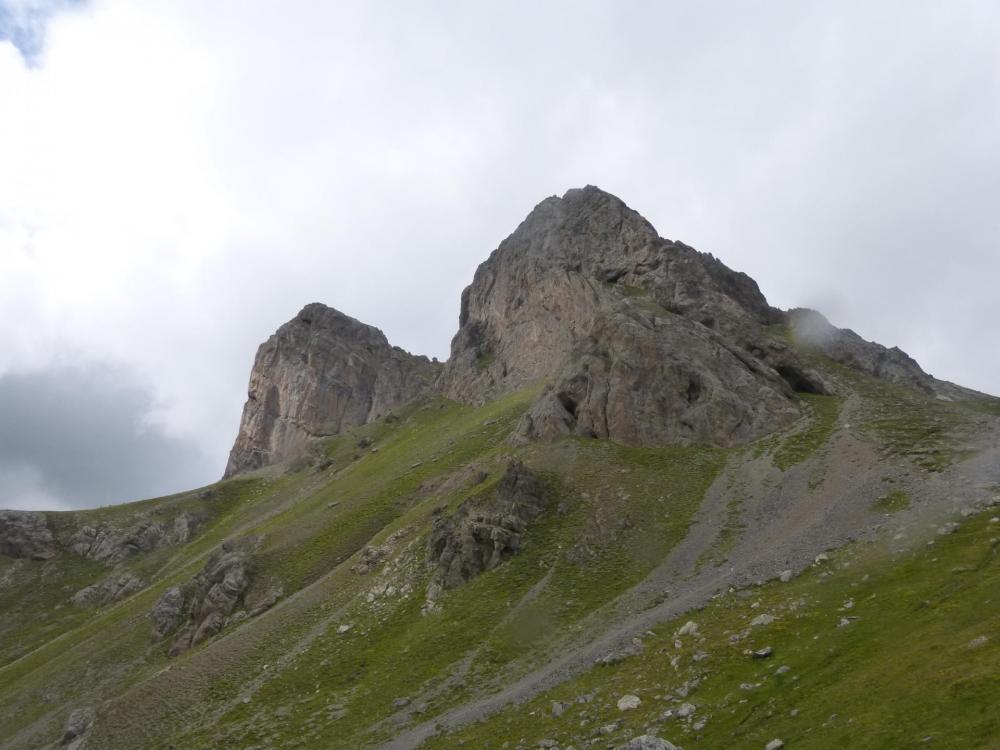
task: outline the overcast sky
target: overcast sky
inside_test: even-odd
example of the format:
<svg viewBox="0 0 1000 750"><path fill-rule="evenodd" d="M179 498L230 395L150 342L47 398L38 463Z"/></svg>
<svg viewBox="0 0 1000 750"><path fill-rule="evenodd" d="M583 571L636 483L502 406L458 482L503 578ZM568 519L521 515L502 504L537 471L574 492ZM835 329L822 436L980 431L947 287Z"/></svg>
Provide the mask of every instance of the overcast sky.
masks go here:
<svg viewBox="0 0 1000 750"><path fill-rule="evenodd" d="M1000 4L985 2L703 2L301 2L0 0L0 507L76 507L122 501L208 483L221 474L237 425L256 346L307 302L321 301L383 329L394 344L444 359L457 324L459 296L475 268L542 198L591 182L622 197L668 237L684 241L755 277L773 305L818 307L834 322L888 345L899 345L939 377L1000 394L1000 294Z"/></svg>

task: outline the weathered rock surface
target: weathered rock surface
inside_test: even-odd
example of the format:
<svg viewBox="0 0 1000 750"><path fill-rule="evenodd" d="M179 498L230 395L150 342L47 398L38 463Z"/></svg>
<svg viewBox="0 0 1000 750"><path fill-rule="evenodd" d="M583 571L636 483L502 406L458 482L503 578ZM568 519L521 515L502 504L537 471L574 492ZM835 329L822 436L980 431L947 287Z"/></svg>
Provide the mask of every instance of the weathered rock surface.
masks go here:
<svg viewBox="0 0 1000 750"><path fill-rule="evenodd" d="M433 601L441 590L457 587L484 571L492 569L519 551L521 536L528 526L544 509L545 501L544 487L537 477L521 462L511 462L499 482L493 499L485 504L472 500L464 504L450 517L436 520L430 539L430 561L434 568L433 581L428 590L428 599Z"/></svg>
<svg viewBox="0 0 1000 750"><path fill-rule="evenodd" d="M835 328L820 312L803 308L788 310L787 321L792 334L801 343L815 348L835 361L879 378L900 383L929 392L933 390L934 379L922 370L918 363L897 347L888 348L876 343L867 341L851 330Z"/></svg>
<svg viewBox="0 0 1000 750"><path fill-rule="evenodd" d="M74 604L81 607L103 607L125 598L142 589L145 585L142 579L132 572L126 571L110 576L77 592L71 599Z"/></svg>
<svg viewBox="0 0 1000 750"><path fill-rule="evenodd" d="M174 546L187 543L196 520L187 513L180 513L171 520L163 522L138 514L130 526L123 529L105 522L96 526L82 525L69 541L70 549L81 556L113 565L117 564L137 553L148 552L166 546Z"/></svg>
<svg viewBox="0 0 1000 750"><path fill-rule="evenodd" d="M803 365L794 351L764 336L765 326L783 321L783 313L769 306L752 279L683 244L660 238L651 225L617 198L592 186L544 200L477 270L472 284L463 292L459 331L452 343L452 354L438 383L446 396L473 403L541 380L552 384L527 416L523 432L527 437L545 438L571 432L636 444L709 442L726 445L749 440L792 422L799 414L794 389L824 392L826 385Z"/></svg>
<svg viewBox="0 0 1000 750"><path fill-rule="evenodd" d="M271 579L261 579L256 586L248 564L249 555L259 542L259 538L249 538L236 541L226 541L191 581L168 589L154 606L150 614L153 643L174 635L169 652L172 657L218 633L231 621L258 614L273 605L281 595L281 591Z"/></svg>
<svg viewBox="0 0 1000 750"><path fill-rule="evenodd" d="M642 735L631 740L623 745L619 746L616 750L678 750L677 746L670 742L658 737L650 735Z"/></svg>
<svg viewBox="0 0 1000 750"><path fill-rule="evenodd" d="M80 750L83 746L84 736L95 719L95 711L88 707L74 710L68 718L65 730L60 742L60 747L69 750Z"/></svg>
<svg viewBox="0 0 1000 750"><path fill-rule="evenodd" d="M45 515L38 512L0 510L0 554L15 558L42 560L51 559L56 553L56 544Z"/></svg>
<svg viewBox="0 0 1000 750"><path fill-rule="evenodd" d="M248 396L240 427L225 473L226 477L299 456L313 437L335 434L348 427L365 424L428 392L439 365L390 345L383 333L320 303L308 304L294 319L285 324L259 348L251 373Z"/></svg>

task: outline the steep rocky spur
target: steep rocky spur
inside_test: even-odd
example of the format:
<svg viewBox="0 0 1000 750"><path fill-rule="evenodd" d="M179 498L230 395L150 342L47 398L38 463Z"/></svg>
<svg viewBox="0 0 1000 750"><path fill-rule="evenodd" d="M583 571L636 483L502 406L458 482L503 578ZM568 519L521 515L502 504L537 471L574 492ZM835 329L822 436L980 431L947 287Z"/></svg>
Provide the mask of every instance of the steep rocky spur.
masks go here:
<svg viewBox="0 0 1000 750"><path fill-rule="evenodd" d="M250 376L249 391L238 434L226 468L225 477L299 456L312 438L336 434L346 428L368 423L427 392L438 368L426 358L415 356L390 345L382 332L319 303L310 304L259 347Z"/></svg>

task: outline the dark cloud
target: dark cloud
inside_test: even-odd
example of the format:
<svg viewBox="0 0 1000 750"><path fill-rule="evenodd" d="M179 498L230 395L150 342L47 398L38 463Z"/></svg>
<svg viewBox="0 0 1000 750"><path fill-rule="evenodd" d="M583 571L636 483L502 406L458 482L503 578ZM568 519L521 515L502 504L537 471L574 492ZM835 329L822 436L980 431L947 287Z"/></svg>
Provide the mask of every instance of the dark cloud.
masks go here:
<svg viewBox="0 0 1000 750"><path fill-rule="evenodd" d="M0 507L88 507L159 495L204 484L218 477L219 467L190 445L169 438L142 423L150 407L149 396L127 372L108 368L77 369L64 368L26 375L10 375L0 378Z"/></svg>

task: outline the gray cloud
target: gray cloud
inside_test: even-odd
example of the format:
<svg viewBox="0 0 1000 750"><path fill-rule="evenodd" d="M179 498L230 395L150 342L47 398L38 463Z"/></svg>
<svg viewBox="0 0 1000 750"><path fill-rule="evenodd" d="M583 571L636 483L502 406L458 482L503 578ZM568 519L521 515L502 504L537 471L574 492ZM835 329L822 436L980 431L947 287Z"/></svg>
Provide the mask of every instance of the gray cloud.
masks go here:
<svg viewBox="0 0 1000 750"><path fill-rule="evenodd" d="M148 497L197 486L213 479L218 467L192 445L168 438L143 423L149 408L149 396L127 373L109 368L80 369L62 368L29 375L10 375L0 378L0 507L57 508L97 506Z"/></svg>
<svg viewBox="0 0 1000 750"><path fill-rule="evenodd" d="M457 322L459 294L476 267L543 197L591 182L622 197L668 237L683 240L752 275L775 305L819 307L835 323L909 352L937 376L1000 393L1000 358L988 322L1000 318L1000 211L1000 8L993 2L770 2L752 3L637 2L459 3L143 3L97 0L83 10L50 18L45 52L29 72L16 52L0 48L0 373L43 373L67 360L128 369L149 393L144 418L158 433L211 458L220 473L237 424L254 348L308 301L322 301L383 329L395 345L444 359Z"/></svg>

